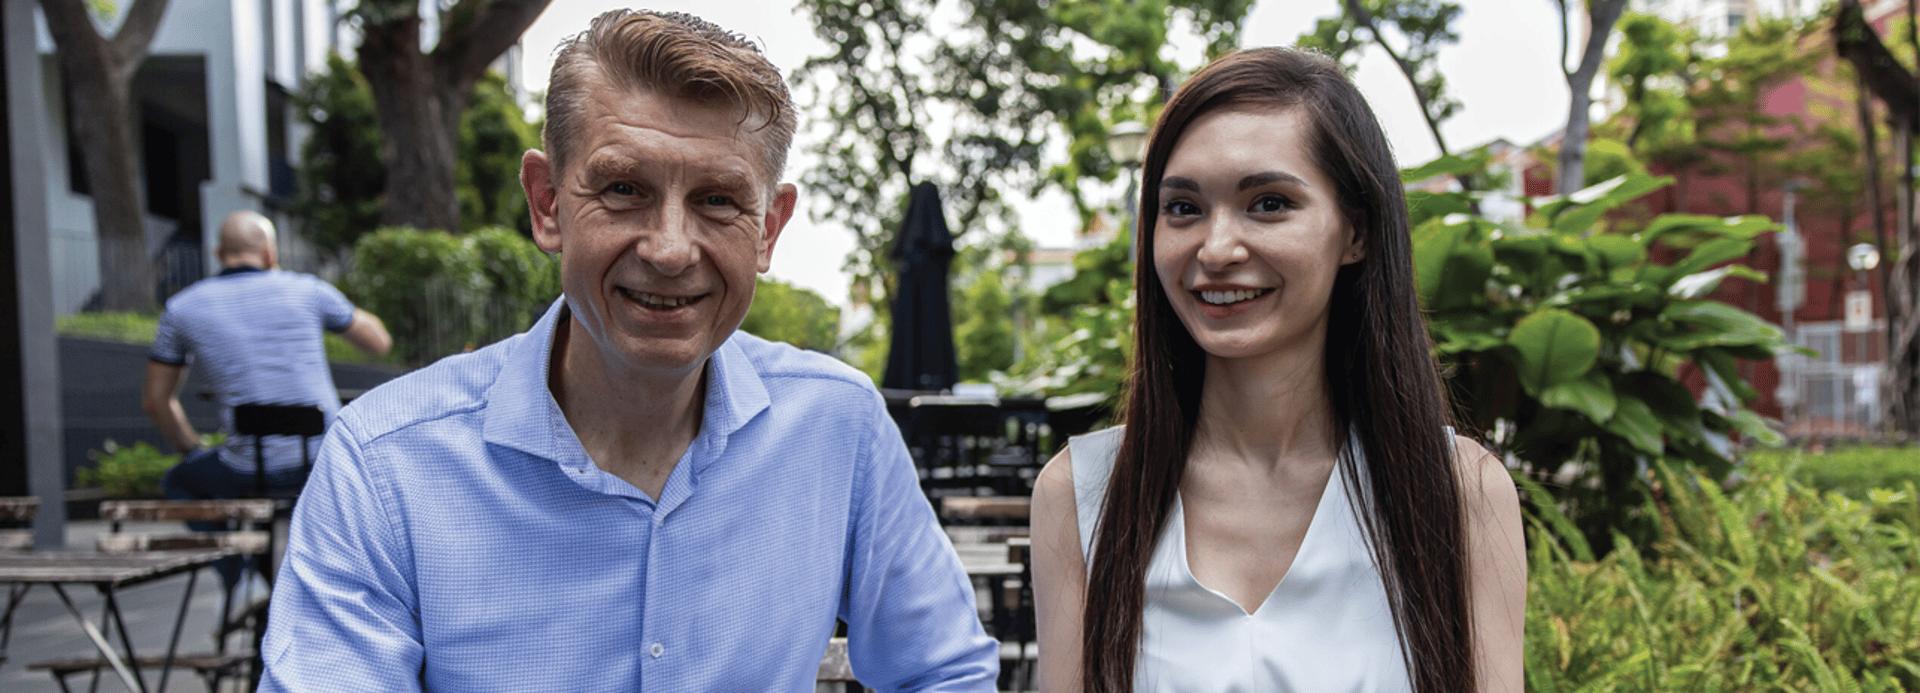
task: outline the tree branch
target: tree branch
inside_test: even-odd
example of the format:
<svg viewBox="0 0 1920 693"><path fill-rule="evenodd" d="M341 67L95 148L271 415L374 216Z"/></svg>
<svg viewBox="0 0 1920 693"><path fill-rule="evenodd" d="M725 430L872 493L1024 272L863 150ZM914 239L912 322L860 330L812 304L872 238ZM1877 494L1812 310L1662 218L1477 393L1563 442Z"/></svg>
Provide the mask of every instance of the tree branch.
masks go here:
<svg viewBox="0 0 1920 693"><path fill-rule="evenodd" d="M518 41L523 32L533 23L552 0L462 0L442 16L455 17L469 13L474 18L462 26L448 26L431 56L442 75L460 85L470 85L484 75L488 65Z"/></svg>
<svg viewBox="0 0 1920 693"><path fill-rule="evenodd" d="M1914 130L1920 123L1920 86L1911 72L1893 56L1865 18L1859 0L1841 0L1834 20L1833 31L1837 53L1855 67L1863 84L1888 107L1890 121Z"/></svg>
<svg viewBox="0 0 1920 693"><path fill-rule="evenodd" d="M1429 106L1431 98L1420 85L1414 68L1386 42L1373 19L1360 0L1343 0L1344 5L1353 16L1356 24L1368 30L1373 37L1376 44L1392 58L1411 86L1420 105L1422 115L1442 154L1450 156L1450 151Z"/></svg>
<svg viewBox="0 0 1920 693"><path fill-rule="evenodd" d="M112 51L116 59L129 70L136 69L146 56L154 36L171 0L135 0L119 29L111 40Z"/></svg>

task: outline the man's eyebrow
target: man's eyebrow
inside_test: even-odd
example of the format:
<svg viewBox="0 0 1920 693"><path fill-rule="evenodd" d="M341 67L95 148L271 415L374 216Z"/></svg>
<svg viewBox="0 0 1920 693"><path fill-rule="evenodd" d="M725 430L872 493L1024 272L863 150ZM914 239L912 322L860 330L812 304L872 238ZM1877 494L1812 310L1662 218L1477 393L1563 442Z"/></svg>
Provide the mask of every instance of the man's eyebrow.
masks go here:
<svg viewBox="0 0 1920 693"><path fill-rule="evenodd" d="M1284 183L1304 187L1312 187L1305 180L1290 173L1279 171L1268 171L1250 175L1241 179L1238 185L1238 190L1243 191L1253 188L1274 183Z"/></svg>
<svg viewBox="0 0 1920 693"><path fill-rule="evenodd" d="M585 172L590 180L601 180L637 177L642 168L639 162L622 157L596 156L588 159L585 163Z"/></svg>

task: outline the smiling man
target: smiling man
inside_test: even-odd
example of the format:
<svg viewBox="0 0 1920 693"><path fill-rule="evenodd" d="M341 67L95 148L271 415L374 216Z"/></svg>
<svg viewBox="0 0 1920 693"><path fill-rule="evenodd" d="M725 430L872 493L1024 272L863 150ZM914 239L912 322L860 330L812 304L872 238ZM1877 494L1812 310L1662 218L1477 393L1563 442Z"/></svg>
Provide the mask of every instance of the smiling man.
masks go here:
<svg viewBox="0 0 1920 693"><path fill-rule="evenodd" d="M431 366L370 392L339 414L297 511L265 642L263 691L810 690L836 620L847 623L850 663L865 686L882 690L993 690L999 650L978 625L972 588L920 490L904 446L868 378L833 360L736 332L796 201L794 186L779 183L796 116L778 71L743 38L691 16L616 10L561 47L550 84L544 150L525 153L522 172L538 245L560 256L564 295L529 332Z"/></svg>

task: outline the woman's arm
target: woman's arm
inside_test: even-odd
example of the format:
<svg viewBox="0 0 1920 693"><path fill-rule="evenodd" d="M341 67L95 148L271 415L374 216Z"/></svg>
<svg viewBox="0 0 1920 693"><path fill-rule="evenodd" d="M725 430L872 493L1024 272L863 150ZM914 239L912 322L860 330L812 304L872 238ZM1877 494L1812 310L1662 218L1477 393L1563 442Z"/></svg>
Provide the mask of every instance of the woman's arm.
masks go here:
<svg viewBox="0 0 1920 693"><path fill-rule="evenodd" d="M1039 474L1033 495L1032 552L1038 647L1047 655L1039 659L1039 689L1048 693L1062 693L1079 690L1082 646L1082 614L1086 586L1087 568L1080 541L1070 451L1064 448Z"/></svg>
<svg viewBox="0 0 1920 693"><path fill-rule="evenodd" d="M1498 458L1470 438L1455 437L1456 467L1461 477L1461 494L1466 513L1473 642L1480 691L1492 693L1519 693L1524 690L1523 651L1527 566L1518 495L1510 473Z"/></svg>

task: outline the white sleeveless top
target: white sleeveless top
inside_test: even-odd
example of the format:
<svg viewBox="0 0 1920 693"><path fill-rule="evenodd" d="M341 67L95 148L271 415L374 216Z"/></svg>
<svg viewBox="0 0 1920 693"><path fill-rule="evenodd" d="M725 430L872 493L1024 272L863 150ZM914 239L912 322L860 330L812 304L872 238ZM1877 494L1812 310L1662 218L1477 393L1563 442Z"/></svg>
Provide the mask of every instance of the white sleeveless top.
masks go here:
<svg viewBox="0 0 1920 693"><path fill-rule="evenodd" d="M1227 596L1199 584L1188 566L1183 505L1176 494L1169 521L1148 565L1140 656L1134 674L1136 692L1279 693L1337 693L1404 692L1412 689L1380 571L1367 545L1345 482L1330 478L1293 563L1272 594L1250 615ZM1083 553L1091 570L1092 539L1123 428L1115 427L1070 439L1075 497ZM1363 479L1366 462L1355 445L1351 445Z"/></svg>

